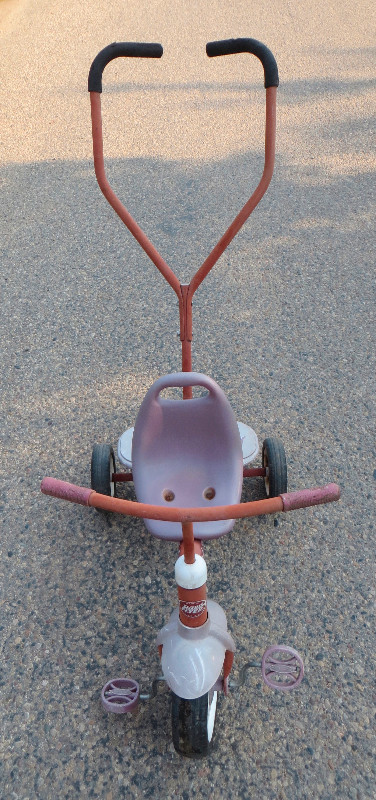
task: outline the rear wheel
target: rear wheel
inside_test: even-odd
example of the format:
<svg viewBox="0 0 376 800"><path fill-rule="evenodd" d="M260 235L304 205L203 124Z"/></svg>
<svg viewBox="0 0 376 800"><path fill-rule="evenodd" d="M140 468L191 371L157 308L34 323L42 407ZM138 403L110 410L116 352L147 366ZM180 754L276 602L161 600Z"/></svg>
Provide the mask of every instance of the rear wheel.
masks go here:
<svg viewBox="0 0 376 800"><path fill-rule="evenodd" d="M262 456L262 462L263 466L266 470L266 474L264 480L266 493L268 497L276 497L283 493L287 492L287 467L285 451L282 442L277 438L268 438L263 441Z"/></svg>
<svg viewBox="0 0 376 800"><path fill-rule="evenodd" d="M116 486L111 476L116 472L115 458L113 449L110 445L102 444L97 444L93 446L91 465L91 488L97 492L112 497L116 496Z"/></svg>
<svg viewBox="0 0 376 800"><path fill-rule="evenodd" d="M218 695L217 691L212 690L201 697L189 700L181 698L172 693L172 736L175 749L179 754L192 758L198 758L207 756L212 748Z"/></svg>

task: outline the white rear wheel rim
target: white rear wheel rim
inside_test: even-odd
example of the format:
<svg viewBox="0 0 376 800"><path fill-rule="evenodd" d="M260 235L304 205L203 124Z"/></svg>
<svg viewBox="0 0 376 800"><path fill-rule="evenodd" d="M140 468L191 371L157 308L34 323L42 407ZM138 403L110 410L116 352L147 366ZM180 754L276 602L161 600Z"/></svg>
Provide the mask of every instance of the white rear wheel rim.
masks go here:
<svg viewBox="0 0 376 800"><path fill-rule="evenodd" d="M113 457L111 454L110 459L110 496L113 497L115 496L115 484L113 480L112 481L112 476L115 471L115 462Z"/></svg>
<svg viewBox="0 0 376 800"><path fill-rule="evenodd" d="M207 728L208 742L210 743L213 737L215 720L217 701L217 691L213 691L213 693L209 693L208 700L208 707Z"/></svg>

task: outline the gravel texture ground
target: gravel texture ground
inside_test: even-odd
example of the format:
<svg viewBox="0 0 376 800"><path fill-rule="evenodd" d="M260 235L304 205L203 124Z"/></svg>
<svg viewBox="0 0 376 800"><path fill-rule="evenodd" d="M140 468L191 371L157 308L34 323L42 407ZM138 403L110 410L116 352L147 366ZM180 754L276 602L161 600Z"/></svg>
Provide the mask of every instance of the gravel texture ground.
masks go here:
<svg viewBox="0 0 376 800"><path fill-rule="evenodd" d="M373 4L312 0L244 3L120 0L8 0L0 5L1 67L1 288L2 376L1 693L1 800L119 800L123 798L239 798L263 800L368 800L375 797L375 359L373 239L375 152L371 134L375 116ZM177 756L171 744L169 696L163 689L134 719L106 716L98 702L101 685L116 674L130 674L147 690L160 669L154 639L175 605L174 568L177 547L151 538L140 521L108 517L41 496L38 485L46 473L87 486L92 443L113 442L132 424L145 391L158 375L180 368L175 297L101 196L92 167L87 73L92 57L113 40L161 41L165 50L163 60L115 62L106 69L103 99L108 175L118 193L182 280L192 274L250 194L262 169L264 94L261 68L255 58L243 55L208 61L205 41L241 36L259 38L275 52L280 70L276 172L268 194L197 294L194 309L194 367L214 377L226 392L238 418L254 426L260 438L279 434L287 450L291 490L336 481L343 487L340 504L238 523L231 535L206 546L209 595L224 606L237 647L234 677L248 658L259 658L268 644L278 641L297 647L305 659L306 677L299 691L285 697L263 687L259 674L249 675L247 685L219 704L217 748L207 761L189 762ZM258 482L245 488L244 498L262 496Z"/></svg>

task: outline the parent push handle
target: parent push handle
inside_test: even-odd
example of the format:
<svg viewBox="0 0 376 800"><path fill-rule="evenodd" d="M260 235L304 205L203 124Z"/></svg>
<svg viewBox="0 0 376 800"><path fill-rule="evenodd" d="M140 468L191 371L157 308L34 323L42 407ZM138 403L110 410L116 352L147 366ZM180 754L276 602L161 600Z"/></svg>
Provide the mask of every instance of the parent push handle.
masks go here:
<svg viewBox="0 0 376 800"><path fill-rule="evenodd" d="M211 42L206 45L207 56L212 57L247 52L256 56L261 62L263 66L265 79L264 84L265 88L278 87L279 85L278 67L274 56L270 49L256 39L248 38L233 39Z"/></svg>
<svg viewBox="0 0 376 800"><path fill-rule="evenodd" d="M117 196L111 187L107 179L104 162L101 106L102 76L105 66L112 60L119 57L154 58L161 58L163 51L162 45L155 43L145 43L123 42L110 44L98 53L92 64L89 72L88 85L90 96L92 124L93 150L95 172L100 189L109 203L155 265L180 298L181 293L180 282L165 261Z"/></svg>
<svg viewBox="0 0 376 800"><path fill-rule="evenodd" d="M206 45L206 53L210 57L248 52L258 57L264 67L266 96L265 135L265 157L263 173L258 185L251 196L205 260L193 278L189 288L189 299L191 299L194 293L258 204L267 190L273 174L275 157L276 121L276 98L279 82L277 65L274 56L266 46L257 40L249 38L240 38L211 42Z"/></svg>
<svg viewBox="0 0 376 800"><path fill-rule="evenodd" d="M156 43L114 42L100 51L93 61L89 72L88 83L88 91L102 92L102 77L103 71L107 64L114 59L120 57L153 58L160 58L163 54L163 48L161 44Z"/></svg>
<svg viewBox="0 0 376 800"><path fill-rule="evenodd" d="M100 52L92 63L89 76L89 88L91 108L94 164L98 184L106 199L176 294L179 302L180 322L180 337L182 345L182 372L189 372L192 368L191 344L192 338L192 303L193 295L260 201L267 189L273 174L275 155L276 111L276 98L278 82L278 72L274 57L266 46L253 39L233 39L220 42L212 42L207 45L207 53L210 57L232 53L250 52L259 57L264 67L266 92L265 136L265 156L264 169L260 180L253 193L193 276L189 284L181 284L179 279L116 195L108 181L105 170L104 162L101 105L102 75L104 67L115 57L136 57L161 58L163 51L161 44L131 43L113 43ZM185 387L183 396L188 397L189 387Z"/></svg>

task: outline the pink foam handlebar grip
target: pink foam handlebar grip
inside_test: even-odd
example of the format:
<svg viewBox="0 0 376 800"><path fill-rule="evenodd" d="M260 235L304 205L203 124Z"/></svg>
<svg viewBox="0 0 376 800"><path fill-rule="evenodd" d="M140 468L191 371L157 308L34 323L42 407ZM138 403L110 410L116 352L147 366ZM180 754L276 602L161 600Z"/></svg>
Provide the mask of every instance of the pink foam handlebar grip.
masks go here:
<svg viewBox="0 0 376 800"><path fill-rule="evenodd" d="M64 481L49 477L45 477L42 481L41 488L42 493L75 503L81 504L87 506L89 505L89 499L93 491L93 490L85 487L81 487Z"/></svg>
<svg viewBox="0 0 376 800"><path fill-rule="evenodd" d="M281 496L283 503L283 510L287 512L288 511L297 509L337 501L340 497L340 489L338 485L333 483L314 489L308 489L290 493L282 494Z"/></svg>

